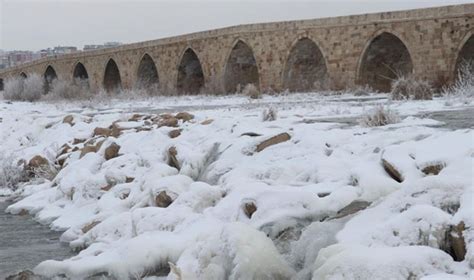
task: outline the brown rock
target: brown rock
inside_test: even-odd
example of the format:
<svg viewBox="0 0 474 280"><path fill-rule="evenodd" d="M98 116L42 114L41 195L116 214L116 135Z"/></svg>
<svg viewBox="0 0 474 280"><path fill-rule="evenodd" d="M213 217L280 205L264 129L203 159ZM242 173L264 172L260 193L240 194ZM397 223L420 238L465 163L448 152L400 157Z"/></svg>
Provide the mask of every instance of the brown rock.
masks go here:
<svg viewBox="0 0 474 280"><path fill-rule="evenodd" d="M81 151L80 158L84 157L87 154L92 152L95 153L97 152L97 150L96 146L86 146L81 149Z"/></svg>
<svg viewBox="0 0 474 280"><path fill-rule="evenodd" d="M117 138L122 134L122 129L115 123L111 125L110 130L111 128L110 135L111 136Z"/></svg>
<svg viewBox="0 0 474 280"><path fill-rule="evenodd" d="M257 207L254 202L247 202L243 204L243 210L246 215L249 219L251 218L254 212L256 212L257 208Z"/></svg>
<svg viewBox="0 0 474 280"><path fill-rule="evenodd" d="M64 117L62 122L65 123L69 124L71 126L75 125L74 124L74 117L72 115L68 115Z"/></svg>
<svg viewBox="0 0 474 280"><path fill-rule="evenodd" d="M171 130L168 134L169 137L171 138L175 138L179 136L180 136L181 132L181 130L179 129L173 129L175 130Z"/></svg>
<svg viewBox="0 0 474 280"><path fill-rule="evenodd" d="M173 146L168 149L168 165L177 169L180 170L180 166L179 161L178 162L176 155L177 157L177 152L176 147Z"/></svg>
<svg viewBox="0 0 474 280"><path fill-rule="evenodd" d="M448 234L448 244L450 244L451 250L450 250L454 260L457 261L462 261L465 259L466 251L466 245L465 240L463 234L464 229L465 231L465 226L464 222L460 222L457 226L452 226Z"/></svg>
<svg viewBox="0 0 474 280"><path fill-rule="evenodd" d="M134 122L141 120L144 116L145 115L139 114L135 114L127 121L136 121Z"/></svg>
<svg viewBox="0 0 474 280"><path fill-rule="evenodd" d="M156 196L155 201L155 203L157 207L165 208L169 206L173 201L171 197L165 192L167 191L162 191Z"/></svg>
<svg viewBox="0 0 474 280"><path fill-rule="evenodd" d="M386 160L382 158L382 165L384 169L389 176L396 181L400 183L403 182L404 179L400 172L390 163Z"/></svg>
<svg viewBox="0 0 474 280"><path fill-rule="evenodd" d="M29 211L25 209L22 209L18 214L18 215L23 216L30 214L29 213Z"/></svg>
<svg viewBox="0 0 474 280"><path fill-rule="evenodd" d="M337 219L345 217L356 213L369 207L371 203L366 201L359 200L355 200L337 212L337 214L331 219Z"/></svg>
<svg viewBox="0 0 474 280"><path fill-rule="evenodd" d="M176 114L175 118L181 120L183 120L183 122L186 122L191 120L194 119L194 115L191 114L187 112L181 112L177 114Z"/></svg>
<svg viewBox="0 0 474 280"><path fill-rule="evenodd" d="M44 279L43 277L36 275L31 271L29 270L25 270L16 274L6 277L5 280L37 280Z"/></svg>
<svg viewBox="0 0 474 280"><path fill-rule="evenodd" d="M120 146L114 142L115 143L110 144L105 150L104 157L106 160L109 160L118 156L119 154Z"/></svg>
<svg viewBox="0 0 474 280"><path fill-rule="evenodd" d="M82 139L74 138L73 142L71 143L74 145L81 144L79 143L83 143L87 140L86 139Z"/></svg>
<svg viewBox="0 0 474 280"><path fill-rule="evenodd" d="M99 224L100 224L100 221L95 221L83 227L82 230L83 233L86 233Z"/></svg>
<svg viewBox="0 0 474 280"><path fill-rule="evenodd" d="M173 117L169 118L162 118L158 123L158 127L164 127L162 126L173 127L177 127L178 125L178 119L177 119Z"/></svg>
<svg viewBox="0 0 474 280"><path fill-rule="evenodd" d="M443 163L435 163L437 164L432 164L425 167L421 170L425 175L438 175L440 172L445 166L445 164Z"/></svg>
<svg viewBox="0 0 474 280"><path fill-rule="evenodd" d="M214 120L212 119L208 119L203 121L202 120L201 125L207 125L211 124Z"/></svg>
<svg viewBox="0 0 474 280"><path fill-rule="evenodd" d="M45 158L39 155L36 155L29 161L28 166L30 169L34 169L42 167L47 166L49 165L49 161Z"/></svg>
<svg viewBox="0 0 474 280"><path fill-rule="evenodd" d="M256 150L256 152L260 152L264 150L266 148L270 146L274 145L287 141L291 139L291 136L287 133L281 133L266 140L257 145Z"/></svg>
<svg viewBox="0 0 474 280"><path fill-rule="evenodd" d="M109 184L101 188L102 191L108 191L114 186L111 184Z"/></svg>
<svg viewBox="0 0 474 280"><path fill-rule="evenodd" d="M130 183L134 181L136 179L133 177L126 177L125 183Z"/></svg>
<svg viewBox="0 0 474 280"><path fill-rule="evenodd" d="M107 137L111 135L112 134L112 130L108 128L104 128L98 127L94 129L94 130L93 136L102 136Z"/></svg>

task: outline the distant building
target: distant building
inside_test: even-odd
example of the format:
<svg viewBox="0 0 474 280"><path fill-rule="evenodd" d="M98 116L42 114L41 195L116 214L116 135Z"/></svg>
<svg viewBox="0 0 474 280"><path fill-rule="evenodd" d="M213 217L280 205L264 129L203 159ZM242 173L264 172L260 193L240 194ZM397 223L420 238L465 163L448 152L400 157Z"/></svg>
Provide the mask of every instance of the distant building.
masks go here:
<svg viewBox="0 0 474 280"><path fill-rule="evenodd" d="M122 45L122 43L118 42L107 42L101 45L94 44L88 45L84 45L83 51L95 50L99 49L115 47Z"/></svg>
<svg viewBox="0 0 474 280"><path fill-rule="evenodd" d="M77 47L69 46L56 46L58 47L54 47L53 52L55 54L67 54L77 52Z"/></svg>
<svg viewBox="0 0 474 280"><path fill-rule="evenodd" d="M108 48L111 47L116 47L122 45L122 43L118 42L106 42L105 44L104 42L104 47Z"/></svg>

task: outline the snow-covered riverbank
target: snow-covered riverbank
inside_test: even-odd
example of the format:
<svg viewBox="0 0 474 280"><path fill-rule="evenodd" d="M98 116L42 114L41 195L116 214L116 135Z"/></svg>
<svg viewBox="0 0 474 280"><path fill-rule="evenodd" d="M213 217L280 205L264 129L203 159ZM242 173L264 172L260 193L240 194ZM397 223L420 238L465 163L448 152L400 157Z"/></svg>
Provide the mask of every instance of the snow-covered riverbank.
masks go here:
<svg viewBox="0 0 474 280"><path fill-rule="evenodd" d="M474 157L474 135L472 129L451 130L435 120L420 117L422 112L473 108L473 101L441 98L430 101L391 102L390 109L402 116L400 122L380 127L367 127L336 122L341 117L357 119L380 104L388 104L384 95L366 97L296 94L251 101L242 96L173 98L139 101L116 100L102 104L56 103L0 103L0 154L6 162L15 163L21 160L30 173L46 177L23 185L14 194L26 197L7 209L11 214L28 213L55 229L67 230L60 238L80 253L65 261L44 261L36 267L35 272L49 277L57 275L80 278L95 275L107 275L122 279L133 277L164 277L170 279L438 279L468 279L474 267L473 161ZM262 111L271 105L278 113L275 121L262 121ZM462 241L468 251L463 255ZM193 115L175 114L184 111Z"/></svg>

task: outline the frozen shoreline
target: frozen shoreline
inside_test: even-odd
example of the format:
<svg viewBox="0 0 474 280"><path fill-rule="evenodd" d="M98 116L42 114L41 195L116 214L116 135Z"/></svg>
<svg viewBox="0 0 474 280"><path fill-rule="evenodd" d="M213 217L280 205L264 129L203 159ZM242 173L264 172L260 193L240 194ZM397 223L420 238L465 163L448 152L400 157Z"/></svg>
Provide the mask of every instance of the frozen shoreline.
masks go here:
<svg viewBox="0 0 474 280"><path fill-rule="evenodd" d="M310 279L337 279L342 275L372 279L383 277L402 279L411 273L419 277L439 274L426 279L445 279L443 273L454 274L465 280L472 273L474 242L472 206L473 128L453 130L436 127L438 121L420 118L420 113L429 111L472 110L474 101L438 99L430 101L390 102L390 108L403 116L401 123L371 128L338 123L337 118L358 118L378 105L387 103L385 96L355 97L350 95L318 97L313 94L299 94L292 96L266 96L261 100L251 102L243 96L167 98L144 101L118 100L103 104L59 103L0 103L0 154L11 160L30 159L39 154L53 163L66 142L70 147L64 165L53 179L23 186L15 193L26 197L8 208L8 213L17 214L25 210L54 229L66 230L61 239L77 249L83 249L77 257L63 261L44 261L34 271L47 276L63 274L73 277L109 275L125 279L132 276L165 277L169 279L209 278ZM445 241L439 236L462 221L465 225L466 259L457 263L441 249ZM159 126L163 120L156 114L163 111L178 112L185 108L195 116L191 121L179 121L176 127ZM95 128L108 126L117 121L122 130L120 136L92 137ZM281 133L288 133L289 139L256 153L255 148L265 140ZM400 184L389 176L380 163L382 158L394 165L404 178ZM277 121L261 122L261 112L270 105L278 110ZM340 211L355 201L367 203L366 207L341 218ZM439 175L426 175L419 171L433 163L444 164ZM81 151L90 138L96 143L105 140L101 147L80 157ZM118 157L103 159L112 142L120 146ZM178 169L170 165L169 147L175 147ZM179 137L171 138L167 135L176 128L181 129ZM172 203L163 208L162 201L164 191ZM62 121L66 115L72 115L74 126ZM146 114L131 121L134 112ZM261 136L240 136L250 132ZM73 144L74 139L85 139L79 143Z"/></svg>

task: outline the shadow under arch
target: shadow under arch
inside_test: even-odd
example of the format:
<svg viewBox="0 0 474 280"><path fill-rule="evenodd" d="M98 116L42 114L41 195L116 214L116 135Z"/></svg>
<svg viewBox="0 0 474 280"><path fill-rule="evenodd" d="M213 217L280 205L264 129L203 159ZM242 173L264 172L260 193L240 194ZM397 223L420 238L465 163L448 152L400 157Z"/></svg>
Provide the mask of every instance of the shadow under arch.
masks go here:
<svg viewBox="0 0 474 280"><path fill-rule="evenodd" d="M406 45L399 37L388 31L382 31L370 40L363 52L361 57L357 73L357 83L360 85L368 85L373 89L382 92L390 92L392 82L401 76L408 76L412 74L414 67L410 53Z"/></svg>
<svg viewBox="0 0 474 280"><path fill-rule="evenodd" d="M198 94L204 86L204 75L200 60L195 52L192 48L188 47L185 51L182 56L178 67L177 88L178 94Z"/></svg>
<svg viewBox="0 0 474 280"><path fill-rule="evenodd" d="M248 44L241 39L238 39L234 44L227 58L224 73L224 88L226 93L231 93L240 92L247 84L252 84L258 88L260 87L260 79L256 59L253 51Z"/></svg>
<svg viewBox="0 0 474 280"><path fill-rule="evenodd" d="M306 92L314 90L329 88L329 75L325 57L321 49L315 41L305 35L295 41L289 51L282 75L283 88L287 89L291 92Z"/></svg>
<svg viewBox="0 0 474 280"><path fill-rule="evenodd" d="M117 92L121 90L122 88L122 83L119 69L117 64L114 59L110 58L107 63L104 72L103 84L104 88L107 92Z"/></svg>

